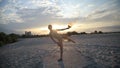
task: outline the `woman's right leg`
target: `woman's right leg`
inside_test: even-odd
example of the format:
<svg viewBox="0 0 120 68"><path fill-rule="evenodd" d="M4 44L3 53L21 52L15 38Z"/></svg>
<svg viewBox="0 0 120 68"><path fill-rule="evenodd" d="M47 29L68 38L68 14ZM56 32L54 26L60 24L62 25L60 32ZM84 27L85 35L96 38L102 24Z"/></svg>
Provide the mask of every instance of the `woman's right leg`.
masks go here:
<svg viewBox="0 0 120 68"><path fill-rule="evenodd" d="M65 35L64 34L63 38L67 39L67 40L72 42L75 43L77 43L69 37Z"/></svg>

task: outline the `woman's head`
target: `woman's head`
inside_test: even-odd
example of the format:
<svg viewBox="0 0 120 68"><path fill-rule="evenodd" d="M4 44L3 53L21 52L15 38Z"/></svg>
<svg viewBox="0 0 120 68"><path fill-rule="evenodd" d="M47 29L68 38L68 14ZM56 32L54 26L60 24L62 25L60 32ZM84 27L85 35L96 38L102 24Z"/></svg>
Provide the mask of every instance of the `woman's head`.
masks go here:
<svg viewBox="0 0 120 68"><path fill-rule="evenodd" d="M48 25L48 29L51 30L52 30L52 25Z"/></svg>

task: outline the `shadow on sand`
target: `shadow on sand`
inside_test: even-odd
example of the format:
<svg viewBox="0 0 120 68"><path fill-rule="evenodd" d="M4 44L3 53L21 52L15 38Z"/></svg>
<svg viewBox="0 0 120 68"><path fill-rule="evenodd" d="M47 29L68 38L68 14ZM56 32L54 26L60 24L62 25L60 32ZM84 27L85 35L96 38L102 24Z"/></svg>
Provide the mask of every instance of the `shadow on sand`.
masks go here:
<svg viewBox="0 0 120 68"><path fill-rule="evenodd" d="M60 67L61 68L66 68L64 66L64 62L63 61L59 61L58 63Z"/></svg>

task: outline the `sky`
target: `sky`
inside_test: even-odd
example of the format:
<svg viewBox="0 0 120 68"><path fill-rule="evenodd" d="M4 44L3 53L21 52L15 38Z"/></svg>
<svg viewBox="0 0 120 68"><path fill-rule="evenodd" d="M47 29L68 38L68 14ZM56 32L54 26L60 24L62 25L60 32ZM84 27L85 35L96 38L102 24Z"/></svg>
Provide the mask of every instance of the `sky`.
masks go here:
<svg viewBox="0 0 120 68"><path fill-rule="evenodd" d="M33 35L34 34L46 34L49 32L47 28L48 24L52 24L54 29L58 29L67 27L68 23L72 25L72 28L63 32L73 31L82 32L92 32L96 30L106 32L110 32L110 31L114 32L116 31L120 31L120 0L0 0L0 32L13 33L24 34L25 31L31 31Z"/></svg>

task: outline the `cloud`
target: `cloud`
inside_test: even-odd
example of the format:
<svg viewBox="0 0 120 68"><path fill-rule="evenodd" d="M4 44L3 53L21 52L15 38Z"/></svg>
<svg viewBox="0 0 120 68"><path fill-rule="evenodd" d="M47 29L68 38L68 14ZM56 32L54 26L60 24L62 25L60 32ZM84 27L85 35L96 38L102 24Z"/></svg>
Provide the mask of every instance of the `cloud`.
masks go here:
<svg viewBox="0 0 120 68"><path fill-rule="evenodd" d="M47 17L47 20L49 16L50 20L52 18L56 19L59 18L57 19L64 18L76 18L80 16L79 4L78 6L78 4L74 5L70 4L59 4L59 1L57 0L51 0L53 1L47 0L30 0L32 1L27 0L23 1L25 0L10 0L6 2L8 3L7 4L1 8L0 7L1 12L0 10L1 15L0 16L0 20L3 22L0 22L4 24L13 23L26 23L24 22L28 21L28 19L32 21L32 20L36 20L37 16L39 18L41 18L43 19L44 18L46 19L45 17ZM41 15L42 17L43 15L43 18L42 18ZM39 19L38 21L40 21Z"/></svg>
<svg viewBox="0 0 120 68"><path fill-rule="evenodd" d="M76 18L80 16L80 7L77 3L77 5L67 4L65 5L63 5L61 9L61 10L62 11L57 14L62 16L62 18Z"/></svg>
<svg viewBox="0 0 120 68"><path fill-rule="evenodd" d="M92 13L89 15L88 14L88 19L96 19L101 18L105 16L113 13L114 11L102 10L98 10L100 11L96 11Z"/></svg>
<svg viewBox="0 0 120 68"><path fill-rule="evenodd" d="M33 2L31 3L37 7L46 7L51 6L56 4L48 0L33 0L30 2Z"/></svg>
<svg viewBox="0 0 120 68"><path fill-rule="evenodd" d="M0 15L2 16L0 20L2 21L0 22L4 24L11 23L17 23L15 22L20 23L24 21L20 18L20 16L14 13L9 13L11 14L4 14Z"/></svg>
<svg viewBox="0 0 120 68"><path fill-rule="evenodd" d="M2 0L0 4L0 24L4 24L7 26L5 27L1 27L4 28L16 30L23 30L27 29L38 28L44 26L46 26L51 23L64 24L66 24L70 22L79 22L79 24L84 23L93 25L93 22L97 22L95 21L101 22L105 22L101 24L105 25L104 23L106 23L119 24L120 18L120 13L119 4L119 0L111 0L106 2L103 1L105 0L92 2L87 0L86 1L82 1L76 0L77 1L72 0L68 1L62 0ZM100 25L97 23L96 23L96 24Z"/></svg>
<svg viewBox="0 0 120 68"><path fill-rule="evenodd" d="M56 17L60 18L58 17L63 18L74 18L79 17L80 14L78 13L80 13L79 6L78 4L74 5L70 4L64 4L66 3L59 4L59 1L57 0L49 1L51 0L43 0L41 1L35 0L31 2L37 7L43 8L44 6L45 10L44 9L43 14L54 14L53 18L54 17Z"/></svg>
<svg viewBox="0 0 120 68"><path fill-rule="evenodd" d="M16 7L13 5L12 5L11 1L8 1L7 4L5 2L6 5L1 7L0 10L0 23L2 24L15 23L22 23L23 21L21 17L19 17L21 16L16 13L18 11Z"/></svg>
<svg viewBox="0 0 120 68"><path fill-rule="evenodd" d="M1 0L0 0L1 3L3 1Z"/></svg>
<svg viewBox="0 0 120 68"><path fill-rule="evenodd" d="M88 7L94 7L96 5L90 4L88 4Z"/></svg>
<svg viewBox="0 0 120 68"><path fill-rule="evenodd" d="M120 18L119 14L120 16L119 10L120 12L120 9L118 9L118 5L117 0L114 1L110 1L106 3L101 6L98 7L93 11L89 14L88 15L86 18L88 20L101 21L105 22L106 20L107 22L110 21L108 22L113 21L117 21L115 20L120 21L116 19Z"/></svg>

